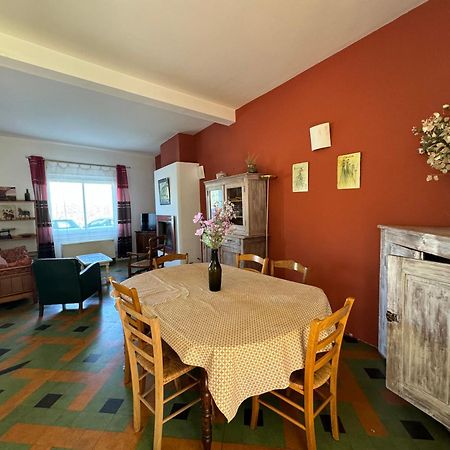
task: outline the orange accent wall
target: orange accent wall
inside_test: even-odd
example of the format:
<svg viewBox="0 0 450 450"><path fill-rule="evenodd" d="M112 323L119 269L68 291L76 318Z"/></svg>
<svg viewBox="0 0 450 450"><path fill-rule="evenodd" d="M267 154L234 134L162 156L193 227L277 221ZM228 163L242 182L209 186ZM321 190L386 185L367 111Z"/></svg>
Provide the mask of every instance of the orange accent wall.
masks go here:
<svg viewBox="0 0 450 450"><path fill-rule="evenodd" d="M178 133L160 145L160 154L155 157L155 163L160 168L175 162L196 162L196 153L194 136L181 133Z"/></svg>
<svg viewBox="0 0 450 450"><path fill-rule="evenodd" d="M245 172L244 159L248 152L258 154L257 166L260 172L276 174L279 178L271 182L270 213L270 241L269 256L276 259L293 258L310 267L310 283L324 289L334 309L342 304L346 296L356 296L356 303L349 322L349 329L358 337L373 344L377 343L379 259L379 224L450 226L450 175L442 176L440 182L425 182L426 174L431 173L423 156L417 153L418 139L410 133L412 127L450 101L450 0L432 0L370 35L238 110L236 123L228 127L215 124L195 136L198 162L205 167L206 179L214 178L216 172L223 170L229 174ZM336 165L337 155L362 151L361 188L357 190L336 190ZM309 127L323 122L331 122L332 148L311 152ZM291 186L292 163L310 161L309 193L293 193Z"/></svg>

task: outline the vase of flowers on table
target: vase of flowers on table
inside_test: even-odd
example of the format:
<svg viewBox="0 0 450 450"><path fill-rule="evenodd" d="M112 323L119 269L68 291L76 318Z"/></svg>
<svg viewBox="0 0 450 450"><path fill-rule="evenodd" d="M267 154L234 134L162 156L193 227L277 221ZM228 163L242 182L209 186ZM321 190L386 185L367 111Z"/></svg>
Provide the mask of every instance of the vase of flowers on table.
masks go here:
<svg viewBox="0 0 450 450"><path fill-rule="evenodd" d="M212 291L219 291L221 287L222 271L218 256L218 251L223 243L225 237L232 229L232 220L235 216L234 207L232 203L228 201L221 206L214 204L212 215L210 219L206 220L203 216L201 212L197 213L194 217L193 222L199 226L194 235L199 236L204 244L211 249L211 261L208 269L209 279L209 289Z"/></svg>
<svg viewBox="0 0 450 450"><path fill-rule="evenodd" d="M421 121L421 126L412 128L413 135L420 136L420 145L418 152L426 156L428 165L444 174L450 172L450 104L445 104L441 113L436 112L428 118ZM440 177L436 174L427 176L427 181L437 181Z"/></svg>

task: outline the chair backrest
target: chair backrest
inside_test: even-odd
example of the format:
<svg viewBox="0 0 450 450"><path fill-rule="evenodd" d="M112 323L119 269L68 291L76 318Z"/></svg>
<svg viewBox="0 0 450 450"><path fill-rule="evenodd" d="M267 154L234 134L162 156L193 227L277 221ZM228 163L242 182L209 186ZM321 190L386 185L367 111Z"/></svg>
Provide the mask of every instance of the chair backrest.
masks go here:
<svg viewBox="0 0 450 450"><path fill-rule="evenodd" d="M282 269L287 269L295 271L301 273L301 282L305 284L308 271L308 268L297 262L293 260L276 260L278 261L270 260L270 275L275 276L275 268Z"/></svg>
<svg viewBox="0 0 450 450"><path fill-rule="evenodd" d="M153 258L158 257L158 251L160 251L163 256L166 252L166 236L164 235L158 235L160 236L156 236L149 239L148 253L150 258Z"/></svg>
<svg viewBox="0 0 450 450"><path fill-rule="evenodd" d="M331 378L336 377L338 366L341 347L347 321L355 299L351 297L346 299L344 306L324 319L315 319L311 322L306 356L304 377L305 387L305 391L313 386L314 373L331 361ZM333 327L336 329L323 338L323 333Z"/></svg>
<svg viewBox="0 0 450 450"><path fill-rule="evenodd" d="M269 258L263 258L257 255L253 254L236 254L236 264L238 268L242 268L241 267L241 262L252 262L261 265L261 269L259 270L253 268L247 267L242 267L245 270L252 271L258 273L267 274Z"/></svg>
<svg viewBox="0 0 450 450"><path fill-rule="evenodd" d="M76 258L43 258L32 261L32 269L35 279L39 297L48 301L56 301L59 299L67 299L68 294L74 301L79 301L81 298L80 275L81 265Z"/></svg>
<svg viewBox="0 0 450 450"><path fill-rule="evenodd" d="M119 299L117 299L115 304L120 316L123 328L125 341L127 346L133 383L138 383L138 378L137 363L145 367L148 371L154 375L155 386L163 386L163 359L162 344L160 330L160 323L158 317L146 317L124 302ZM148 334L141 331L146 328L150 330Z"/></svg>
<svg viewBox="0 0 450 450"><path fill-rule="evenodd" d="M174 254L170 254L164 255L160 257L154 258L153 263L153 265L155 269L162 268L164 267L164 263L168 262L177 261L184 261L186 265L187 264L189 263L189 258L188 253L182 254L176 253L172 253Z"/></svg>
<svg viewBox="0 0 450 450"><path fill-rule="evenodd" d="M116 281L111 277L109 277L109 280L113 289L111 292L111 296L115 298L116 302L119 302L129 308L133 309L136 313L142 314L141 306L138 294L136 288L129 288L121 284ZM144 329L141 322L136 322L133 317L130 317L129 320L134 327L142 332Z"/></svg>

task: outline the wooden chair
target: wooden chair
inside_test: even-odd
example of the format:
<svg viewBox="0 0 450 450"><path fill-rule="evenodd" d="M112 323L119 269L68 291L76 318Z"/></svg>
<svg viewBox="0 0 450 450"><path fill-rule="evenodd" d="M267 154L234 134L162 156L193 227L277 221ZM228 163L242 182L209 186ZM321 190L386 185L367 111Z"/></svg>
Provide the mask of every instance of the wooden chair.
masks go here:
<svg viewBox="0 0 450 450"><path fill-rule="evenodd" d="M342 308L324 319L314 319L311 324L305 362L305 369L293 372L290 378L289 388L304 396L304 408L278 391L269 392L291 406L303 412L305 419L303 423L283 411L257 396L252 398L252 405L251 428L255 429L257 422L260 403L302 429L306 431L307 445L308 450L316 450L316 442L314 424L314 418L330 403L332 435L335 440L339 439L337 407L337 376L339 359L342 342L346 325L354 300L349 297ZM314 410L314 393L318 394L324 401ZM335 330L325 338L321 337L321 333L333 327L335 325ZM325 394L317 389L327 383L329 392Z"/></svg>
<svg viewBox="0 0 450 450"><path fill-rule="evenodd" d="M163 255L165 254L166 236L162 235L160 236L156 236L149 239L148 252L144 253L137 253L129 252L128 255L129 258L128 263L128 278L135 274L150 270L152 270L153 266L152 262L154 257L158 257L160 253ZM133 273L133 268L135 270Z"/></svg>
<svg viewBox="0 0 450 450"><path fill-rule="evenodd" d="M111 296L117 300L115 301L120 301L141 315L141 306L137 291L135 288L129 289L117 282L112 278L112 277L108 277L112 287ZM124 384L128 384L131 380L131 374L129 358L128 352L125 339L124 341ZM141 322L137 322L130 316L130 320L136 328L143 333L145 332L144 328Z"/></svg>
<svg viewBox="0 0 450 450"><path fill-rule="evenodd" d="M259 270L253 268L247 267L242 267L245 271L246 270L258 273L267 274L268 265L269 261L269 258L263 258L257 255L253 254L236 254L236 263L238 268L241 268L241 261L242 262L252 262L261 265L261 269Z"/></svg>
<svg viewBox="0 0 450 450"><path fill-rule="evenodd" d="M133 397L133 415L134 429L137 433L142 428L141 411L142 405L146 406L154 415L154 427L153 450L161 450L163 424L200 401L201 397L197 397L173 413L164 418L164 405L185 392L199 385L199 381L190 373L195 367L183 364L174 351L171 355L163 354L162 343L160 332L160 323L158 317L145 317L123 302L116 300L116 306L119 312L122 323L130 360ZM183 376L189 377L189 384L185 383L183 388L177 390L165 398L164 393L164 386L173 381L178 380ZM153 375L154 381L152 388L146 390L143 381L148 375ZM151 336L144 334L140 330L144 325L150 328ZM154 392L154 401L152 406L149 396Z"/></svg>
<svg viewBox="0 0 450 450"><path fill-rule="evenodd" d="M282 269L287 269L295 271L301 273L301 282L305 284L308 271L308 267L306 267L299 263L293 260L276 260L278 261L270 260L270 275L275 276L275 268Z"/></svg>
<svg viewBox="0 0 450 450"><path fill-rule="evenodd" d="M165 263L167 262L178 261L184 261L185 265L189 263L189 258L188 253L182 254L175 253L173 254L169 254L158 257L153 259L153 267L154 269L163 268Z"/></svg>

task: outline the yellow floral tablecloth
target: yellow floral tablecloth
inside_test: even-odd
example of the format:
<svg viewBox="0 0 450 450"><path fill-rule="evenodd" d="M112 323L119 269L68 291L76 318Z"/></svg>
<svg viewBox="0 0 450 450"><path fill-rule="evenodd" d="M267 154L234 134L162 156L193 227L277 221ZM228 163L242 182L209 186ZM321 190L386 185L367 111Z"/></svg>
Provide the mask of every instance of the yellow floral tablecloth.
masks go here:
<svg viewBox="0 0 450 450"><path fill-rule="evenodd" d="M177 353L184 363L204 368L207 372L209 389L217 406L229 421L234 417L240 404L248 397L275 389L288 387L290 374L295 370L303 368L310 324L313 319L331 314L331 307L322 289L222 265L222 289L218 292L210 292L208 288L208 275L207 264L189 264L160 269L135 276L125 281L124 285L137 288L145 315L157 315L160 319L162 337Z"/></svg>

